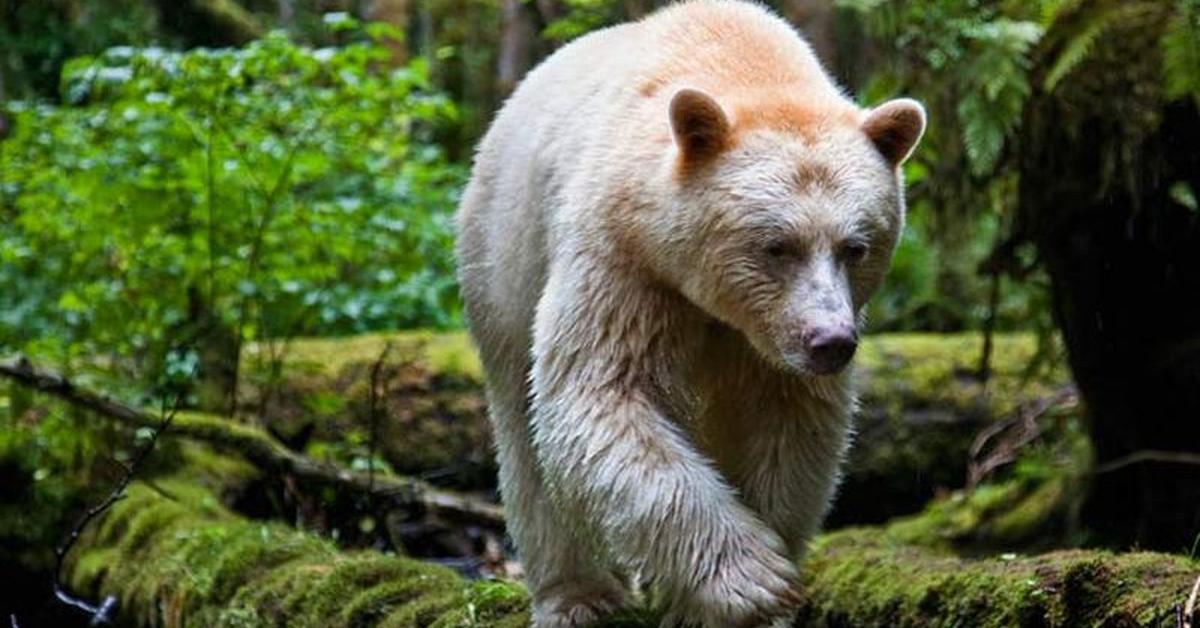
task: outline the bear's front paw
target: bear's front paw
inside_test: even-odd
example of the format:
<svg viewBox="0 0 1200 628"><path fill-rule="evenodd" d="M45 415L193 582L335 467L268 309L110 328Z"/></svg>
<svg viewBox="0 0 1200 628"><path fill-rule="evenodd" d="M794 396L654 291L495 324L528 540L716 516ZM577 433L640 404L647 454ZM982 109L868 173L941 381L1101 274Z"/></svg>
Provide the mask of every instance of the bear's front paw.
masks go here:
<svg viewBox="0 0 1200 628"><path fill-rule="evenodd" d="M590 625L600 619L628 605L628 595L615 579L609 582L587 582L579 581L560 584L539 592L533 603L532 628L579 628Z"/></svg>
<svg viewBox="0 0 1200 628"><path fill-rule="evenodd" d="M708 567L712 570L686 598L675 605L664 620L663 626L702 626L706 628L750 628L786 624L801 601L799 590L799 574L794 564L775 551L761 543L752 543L715 557Z"/></svg>

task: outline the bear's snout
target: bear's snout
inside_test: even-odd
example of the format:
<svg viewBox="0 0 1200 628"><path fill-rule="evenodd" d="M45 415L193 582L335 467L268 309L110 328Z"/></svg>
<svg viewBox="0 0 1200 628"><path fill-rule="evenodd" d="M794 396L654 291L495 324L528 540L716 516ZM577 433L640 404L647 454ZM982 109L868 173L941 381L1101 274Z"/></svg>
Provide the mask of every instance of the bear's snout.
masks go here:
<svg viewBox="0 0 1200 628"><path fill-rule="evenodd" d="M806 340L806 349L810 360L811 368L815 373L822 375L828 375L836 373L844 368L855 354L858 340L856 331L852 326L840 326L821 327L813 330Z"/></svg>

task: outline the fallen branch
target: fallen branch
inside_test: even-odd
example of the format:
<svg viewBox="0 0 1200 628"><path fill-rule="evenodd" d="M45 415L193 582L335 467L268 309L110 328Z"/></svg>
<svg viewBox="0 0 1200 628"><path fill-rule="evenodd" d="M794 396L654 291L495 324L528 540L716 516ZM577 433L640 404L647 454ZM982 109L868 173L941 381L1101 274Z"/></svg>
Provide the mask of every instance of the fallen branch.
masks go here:
<svg viewBox="0 0 1200 628"><path fill-rule="evenodd" d="M261 429L210 415L180 412L174 419L169 436L201 441L218 450L239 455L255 466L281 475L290 475L301 481L322 485L330 485L362 495L386 507L413 509L465 523L469 523L493 529L504 529L503 510L496 505L458 493L437 489L422 481L400 476L378 476L371 478L366 475L315 461L288 449ZM77 386L60 374L34 365L23 357L0 362L0 374L22 385L132 427L157 427L158 419L149 413L122 403L102 394Z"/></svg>
<svg viewBox="0 0 1200 628"><path fill-rule="evenodd" d="M968 469L966 488L973 489L997 469L1015 461L1020 450L1038 438L1042 432L1038 420L1049 411L1078 405L1078 395L1072 386L1060 390L1049 396L1022 403L1010 418L990 424L977 435L969 450Z"/></svg>
<svg viewBox="0 0 1200 628"><path fill-rule="evenodd" d="M1200 465L1200 453L1183 451L1147 450L1139 450L1117 458L1092 469L1094 474L1100 474L1109 473L1128 466L1145 462L1152 462L1191 465Z"/></svg>

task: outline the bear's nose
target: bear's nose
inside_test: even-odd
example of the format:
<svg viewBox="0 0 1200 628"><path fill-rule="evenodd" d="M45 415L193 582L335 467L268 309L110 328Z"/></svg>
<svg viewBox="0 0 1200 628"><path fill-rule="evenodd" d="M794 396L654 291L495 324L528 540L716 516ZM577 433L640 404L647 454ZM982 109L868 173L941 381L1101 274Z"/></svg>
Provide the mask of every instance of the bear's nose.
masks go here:
<svg viewBox="0 0 1200 628"><path fill-rule="evenodd" d="M843 327L818 328L807 341L807 348L813 371L818 374L825 375L836 373L846 366L855 353L857 345L857 334L853 328Z"/></svg>

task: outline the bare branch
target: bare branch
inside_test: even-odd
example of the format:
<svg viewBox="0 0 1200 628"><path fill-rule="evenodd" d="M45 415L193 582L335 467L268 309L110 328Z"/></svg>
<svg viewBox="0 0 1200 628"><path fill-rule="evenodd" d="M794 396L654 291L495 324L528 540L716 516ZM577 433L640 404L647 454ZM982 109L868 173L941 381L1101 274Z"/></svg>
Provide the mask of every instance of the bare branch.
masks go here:
<svg viewBox="0 0 1200 628"><path fill-rule="evenodd" d="M381 371L394 345L393 341L388 341L370 370L370 387L368 391L368 414L369 428L368 451L368 492L374 491L374 482L375 454L377 445L379 412L378 405L381 394L380 388L380 379ZM386 389L381 395L386 399Z"/></svg>
<svg viewBox="0 0 1200 628"><path fill-rule="evenodd" d="M997 469L1014 461L1019 450L1041 436L1041 428L1037 422L1044 414L1057 408L1075 406L1078 402L1078 396L1073 387L1068 387L1047 396L1020 405L1009 418L990 424L977 435L969 450L967 488L971 489Z"/></svg>
<svg viewBox="0 0 1200 628"><path fill-rule="evenodd" d="M96 607L85 600L71 595L63 586L61 577L65 558L89 523L109 510L115 502L123 498L128 487L149 455L154 450L160 436L169 428L181 405L183 395L177 395L168 409L165 396L159 420L150 436L136 452L130 463L123 466L124 472L116 485L106 498L86 511L69 533L65 541L55 549L55 567L52 578L52 586L56 598L64 604L77 608L91 615L90 625L96 626L111 623L112 615L116 608L117 600L112 596L107 597ZM22 359L17 361L17 367L30 372L34 367L26 360Z"/></svg>
<svg viewBox="0 0 1200 628"><path fill-rule="evenodd" d="M1129 466L1145 462L1155 462L1194 465L1200 465L1200 453L1181 451L1151 450L1139 450L1114 459L1093 469L1093 474L1105 474Z"/></svg>

